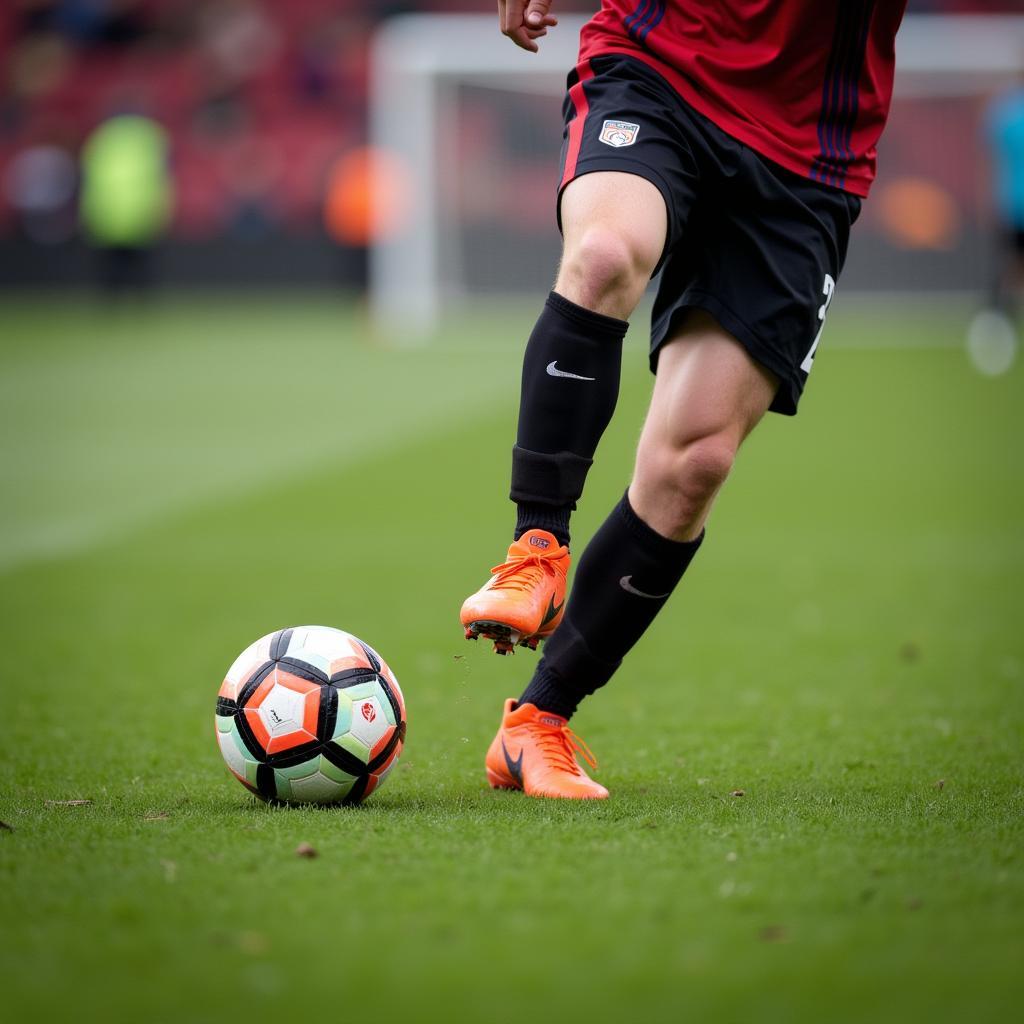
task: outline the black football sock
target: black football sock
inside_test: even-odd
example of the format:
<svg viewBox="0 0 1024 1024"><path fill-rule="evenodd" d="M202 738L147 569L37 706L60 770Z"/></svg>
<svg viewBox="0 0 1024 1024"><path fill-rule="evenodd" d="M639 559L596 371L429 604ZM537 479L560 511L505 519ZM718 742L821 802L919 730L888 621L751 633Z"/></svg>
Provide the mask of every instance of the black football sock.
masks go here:
<svg viewBox="0 0 1024 1024"><path fill-rule="evenodd" d="M552 291L533 330L524 355L517 439L513 452L511 498L518 506L516 537L533 528L547 529L567 545L569 516L582 492L597 445L613 414L618 395L622 344L628 323L592 312Z"/></svg>
<svg viewBox="0 0 1024 1024"><path fill-rule="evenodd" d="M570 718L583 698L605 684L660 611L687 568L703 540L703 533L693 541L677 542L660 535L638 517L625 495L590 541L580 559L562 623L547 642L533 678L519 701Z"/></svg>
<svg viewBox="0 0 1024 1024"><path fill-rule="evenodd" d="M531 502L522 502L517 504L517 516L514 536L516 540L529 530L536 529L546 530L554 535L560 544L568 546L570 537L569 528L570 508L554 506Z"/></svg>

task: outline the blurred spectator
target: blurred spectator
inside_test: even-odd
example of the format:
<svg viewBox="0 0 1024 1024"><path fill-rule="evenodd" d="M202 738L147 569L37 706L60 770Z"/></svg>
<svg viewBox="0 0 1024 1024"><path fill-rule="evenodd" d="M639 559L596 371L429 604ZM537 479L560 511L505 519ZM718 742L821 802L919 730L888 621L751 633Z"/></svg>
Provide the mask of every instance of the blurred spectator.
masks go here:
<svg viewBox="0 0 1024 1024"><path fill-rule="evenodd" d="M988 111L987 132L993 167L993 193L998 224L1000 257L997 264L992 297L994 307L1012 318L1016 312L1016 297L1024 280L1024 78L1016 86L996 98Z"/></svg>
<svg viewBox="0 0 1024 1024"><path fill-rule="evenodd" d="M1006 373L1015 361L1019 345L1017 300L1024 282L1024 78L1017 85L995 97L988 109L986 120L986 139L991 158L993 176L991 186L995 220L995 242L996 256L988 304L971 321L967 336L968 354L978 371L991 375Z"/></svg>
<svg viewBox="0 0 1024 1024"><path fill-rule="evenodd" d="M228 197L225 212L225 224L231 236L246 240L258 240L275 232L280 225L280 218L274 202L274 193L280 179L281 163L276 150L259 136L248 136L227 151L223 167L223 174Z"/></svg>
<svg viewBox="0 0 1024 1024"><path fill-rule="evenodd" d="M77 174L74 158L68 150L57 144L47 143L32 146L21 151L9 164L4 184L6 195L16 215L18 225L25 237L38 244L50 245L65 242L73 236L75 229L75 208L74 203Z"/></svg>
<svg viewBox="0 0 1024 1024"><path fill-rule="evenodd" d="M16 0L21 32L26 34L55 32L81 44L126 46L134 43L145 34L147 23L141 0Z"/></svg>
<svg viewBox="0 0 1024 1024"><path fill-rule="evenodd" d="M172 191L168 166L168 147L164 130L151 119L138 115L119 115L101 124L86 141L82 156L81 220L88 239L101 253L104 284L113 291L142 288L151 282L151 252L167 227L171 211Z"/></svg>
<svg viewBox="0 0 1024 1024"><path fill-rule="evenodd" d="M200 37L202 46L218 70L226 79L236 82L243 81L267 67L276 54L280 44L279 36L273 24L258 5L248 0L224 0L204 7L200 16Z"/></svg>

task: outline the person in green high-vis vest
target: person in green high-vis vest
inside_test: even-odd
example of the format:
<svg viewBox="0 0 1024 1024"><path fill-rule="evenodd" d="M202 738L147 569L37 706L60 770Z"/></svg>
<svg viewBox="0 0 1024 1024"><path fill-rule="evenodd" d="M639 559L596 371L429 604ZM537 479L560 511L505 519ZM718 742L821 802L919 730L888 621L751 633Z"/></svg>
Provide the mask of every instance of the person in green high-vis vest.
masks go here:
<svg viewBox="0 0 1024 1024"><path fill-rule="evenodd" d="M100 124L85 141L81 156L82 182L80 205L80 218L85 239L100 252L103 283L113 291L142 288L152 283L152 251L166 231L171 215L173 199L167 136L162 127L150 118L133 114L115 116Z"/></svg>

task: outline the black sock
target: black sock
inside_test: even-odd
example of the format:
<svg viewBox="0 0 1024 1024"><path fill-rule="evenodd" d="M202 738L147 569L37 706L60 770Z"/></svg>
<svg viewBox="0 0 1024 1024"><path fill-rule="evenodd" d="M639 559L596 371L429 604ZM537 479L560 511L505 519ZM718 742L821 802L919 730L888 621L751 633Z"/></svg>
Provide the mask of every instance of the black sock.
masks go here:
<svg viewBox="0 0 1024 1024"><path fill-rule="evenodd" d="M517 439L513 452L511 499L518 504L517 536L532 528L547 529L567 545L569 515L582 491L597 445L613 414L618 395L622 344L628 323L584 309L552 291L533 330L524 355Z"/></svg>
<svg viewBox="0 0 1024 1024"><path fill-rule="evenodd" d="M591 540L580 559L564 619L544 647L544 654L520 702L532 703L545 710L570 718L583 698L608 682L624 657L650 625L678 583L700 545L704 533L691 542L677 542L661 536L638 517L625 495Z"/></svg>
<svg viewBox="0 0 1024 1024"><path fill-rule="evenodd" d="M517 504L517 516L513 539L516 540L529 530L536 529L545 530L554 535L560 544L568 546L570 538L569 528L570 508L530 502L522 502Z"/></svg>

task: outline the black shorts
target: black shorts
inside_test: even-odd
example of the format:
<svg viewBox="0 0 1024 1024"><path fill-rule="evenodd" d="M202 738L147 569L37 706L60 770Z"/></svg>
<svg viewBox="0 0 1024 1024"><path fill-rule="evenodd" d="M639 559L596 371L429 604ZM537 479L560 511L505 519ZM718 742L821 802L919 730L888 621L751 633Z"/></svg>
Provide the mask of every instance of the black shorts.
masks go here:
<svg viewBox="0 0 1024 1024"><path fill-rule="evenodd" d="M650 367L656 372L659 347L675 333L688 308L705 309L781 382L770 409L793 416L806 381L847 249L850 228L860 211L860 200L852 194L806 179L765 159L691 108L659 74L634 57L611 55L592 59L571 73L564 107L565 123L560 192L572 179L593 171L618 171L640 175L660 189L668 209L668 233L652 320Z"/></svg>

